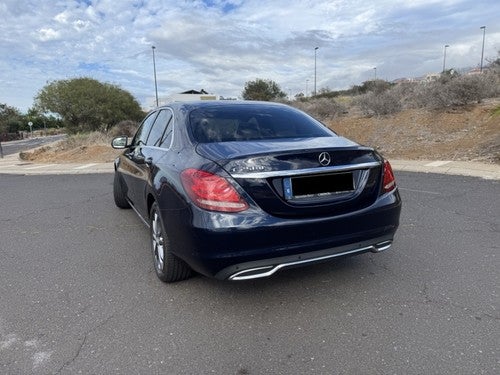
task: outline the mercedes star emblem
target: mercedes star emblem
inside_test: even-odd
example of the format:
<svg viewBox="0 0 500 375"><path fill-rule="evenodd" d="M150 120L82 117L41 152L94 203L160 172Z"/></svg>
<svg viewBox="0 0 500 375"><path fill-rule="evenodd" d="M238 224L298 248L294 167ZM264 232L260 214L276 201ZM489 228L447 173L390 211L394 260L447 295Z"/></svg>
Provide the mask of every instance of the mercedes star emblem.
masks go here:
<svg viewBox="0 0 500 375"><path fill-rule="evenodd" d="M323 166L328 166L331 162L331 157L329 153L327 152L322 152L319 156L318 161L319 159L319 163Z"/></svg>

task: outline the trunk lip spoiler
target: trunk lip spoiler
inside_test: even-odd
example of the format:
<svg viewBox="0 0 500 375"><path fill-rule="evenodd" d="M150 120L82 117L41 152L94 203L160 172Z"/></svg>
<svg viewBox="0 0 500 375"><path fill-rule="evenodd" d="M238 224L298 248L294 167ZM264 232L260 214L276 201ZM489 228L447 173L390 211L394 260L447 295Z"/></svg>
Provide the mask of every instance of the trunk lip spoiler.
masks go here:
<svg viewBox="0 0 500 375"><path fill-rule="evenodd" d="M354 164L336 166L332 166L313 168L290 170L264 171L240 173L236 172L231 173L231 176L236 179L263 179L275 177L287 177L299 175L315 174L319 173L340 172L355 170L367 169L380 166L383 164L378 161L364 163Z"/></svg>

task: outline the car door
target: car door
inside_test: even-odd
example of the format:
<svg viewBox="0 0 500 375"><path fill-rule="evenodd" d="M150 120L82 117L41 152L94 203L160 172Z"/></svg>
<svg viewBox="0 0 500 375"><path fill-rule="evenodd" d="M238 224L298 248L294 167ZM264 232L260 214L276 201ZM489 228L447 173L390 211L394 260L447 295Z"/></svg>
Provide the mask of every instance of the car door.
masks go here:
<svg viewBox="0 0 500 375"><path fill-rule="evenodd" d="M152 112L144 119L135 135L129 148L124 154L125 157L121 159L120 169L126 186L127 186L127 197L136 210L143 216L143 212L140 211L141 202L140 204L141 197L140 193L143 179L145 159L143 156L142 149L145 145L151 129L158 114L158 112Z"/></svg>
<svg viewBox="0 0 500 375"><path fill-rule="evenodd" d="M159 159L164 151L160 146L172 116L171 112L165 108L157 112L148 117L143 124L144 128L139 132L137 139L134 139L134 143L126 157L130 160L130 166L128 176L130 182L129 189L129 198L138 212L143 218L147 218L149 214L147 208L146 195L147 187L150 183L152 170L155 164L155 161Z"/></svg>

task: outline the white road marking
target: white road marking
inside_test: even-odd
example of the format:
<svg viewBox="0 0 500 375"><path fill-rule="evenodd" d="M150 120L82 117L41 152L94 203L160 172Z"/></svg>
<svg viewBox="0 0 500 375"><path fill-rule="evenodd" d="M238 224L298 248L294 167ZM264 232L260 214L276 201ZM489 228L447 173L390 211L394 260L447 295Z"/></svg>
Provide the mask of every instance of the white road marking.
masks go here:
<svg viewBox="0 0 500 375"><path fill-rule="evenodd" d="M94 163L89 163L91 164L87 164L73 168L77 170L89 168L98 164Z"/></svg>
<svg viewBox="0 0 500 375"><path fill-rule="evenodd" d="M6 349L13 345L14 344L20 340L16 334L9 334L2 338L3 341L0 342L0 349Z"/></svg>
<svg viewBox="0 0 500 375"><path fill-rule="evenodd" d="M57 164L47 164L43 165L39 165L31 167L23 168L26 170L31 170L40 169L48 167L54 166Z"/></svg>
<svg viewBox="0 0 500 375"><path fill-rule="evenodd" d="M36 352L33 356L33 368L35 368L39 366L44 362L45 362L50 359L52 353L50 352Z"/></svg>
<svg viewBox="0 0 500 375"><path fill-rule="evenodd" d="M446 165L452 162L450 161L436 161L429 163L425 164L426 167L438 167Z"/></svg>

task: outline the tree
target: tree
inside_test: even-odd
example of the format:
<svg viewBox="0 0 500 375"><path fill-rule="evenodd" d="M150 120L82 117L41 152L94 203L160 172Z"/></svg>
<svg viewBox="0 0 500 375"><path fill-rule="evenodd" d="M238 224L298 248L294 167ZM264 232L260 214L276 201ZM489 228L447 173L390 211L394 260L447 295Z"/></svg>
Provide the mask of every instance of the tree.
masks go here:
<svg viewBox="0 0 500 375"><path fill-rule="evenodd" d="M271 101L284 98L286 97L286 93L282 91L279 85L275 82L271 80L256 79L255 81L250 81L246 82L244 90L242 93L242 97L246 100L252 100Z"/></svg>
<svg viewBox="0 0 500 375"><path fill-rule="evenodd" d="M53 81L47 84L38 94L35 99L35 107L43 113L51 112L59 115L69 132L101 130L105 131L122 120L140 120L144 115L138 103L130 93L115 85L100 82L90 78L75 78L77 79Z"/></svg>
<svg viewBox="0 0 500 375"><path fill-rule="evenodd" d="M0 134L17 132L19 126L22 122L22 116L20 112L17 108L11 107L6 104L0 104Z"/></svg>
<svg viewBox="0 0 500 375"><path fill-rule="evenodd" d="M39 109L35 107L31 107L33 108L29 108L25 116L24 115L23 128L19 130L28 130L28 126L26 125L29 121L33 123L33 129L39 129L58 128L64 126L61 119L56 117L52 114L47 114L41 113Z"/></svg>

